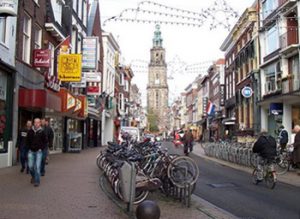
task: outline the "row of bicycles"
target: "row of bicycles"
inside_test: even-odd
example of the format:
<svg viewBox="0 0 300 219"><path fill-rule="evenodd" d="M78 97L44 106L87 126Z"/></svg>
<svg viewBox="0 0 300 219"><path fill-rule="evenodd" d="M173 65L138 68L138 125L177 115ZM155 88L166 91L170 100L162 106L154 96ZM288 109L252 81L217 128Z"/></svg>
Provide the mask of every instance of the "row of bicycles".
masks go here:
<svg viewBox="0 0 300 219"><path fill-rule="evenodd" d="M204 146L204 151L207 156L213 157L227 161L237 164L250 167L257 167L258 158L257 154L252 152L253 143L235 143L223 142L217 143L206 143ZM281 151L278 146L277 155L274 161L274 167L278 175L281 175L292 169L292 157L293 145L288 145L285 151Z"/></svg>
<svg viewBox="0 0 300 219"><path fill-rule="evenodd" d="M121 144L117 144L113 142L108 142L108 147L103 151L101 151L97 157L97 164L100 169L103 170L112 188L112 189L119 199L123 200L123 193L120 178L120 170L124 163L126 162L134 165L136 173L134 204L138 204L145 200L151 191L160 190L167 195L174 189L183 188L189 185L194 190L199 174L198 168L194 160L186 156L181 156L174 154L169 154L167 148L162 148L160 143L152 142L148 140L140 143L131 141L128 139Z"/></svg>
<svg viewBox="0 0 300 219"><path fill-rule="evenodd" d="M284 174L292 169L292 159L293 145L287 145L286 149L282 151L279 146L277 149L277 156L272 160L262 160L257 154L252 152L253 143L233 143L223 142L217 143L208 143L204 145L204 150L206 155L227 161L237 164L246 166L254 168L252 175L253 183L257 185L258 184L263 181L265 181L267 186L271 189L275 187L277 180L277 175L281 175Z"/></svg>

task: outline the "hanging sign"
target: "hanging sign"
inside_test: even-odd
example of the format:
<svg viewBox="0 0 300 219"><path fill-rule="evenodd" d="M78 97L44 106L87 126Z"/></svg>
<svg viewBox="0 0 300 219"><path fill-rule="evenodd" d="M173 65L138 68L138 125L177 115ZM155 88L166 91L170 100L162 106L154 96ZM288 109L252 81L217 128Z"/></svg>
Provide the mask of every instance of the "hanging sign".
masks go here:
<svg viewBox="0 0 300 219"><path fill-rule="evenodd" d="M48 49L36 49L34 50L33 51L33 67L35 67L40 68L38 67L45 68L49 68L51 64L51 51Z"/></svg>
<svg viewBox="0 0 300 219"><path fill-rule="evenodd" d="M250 98L252 96L253 92L252 88L248 86L245 86L242 90L241 92L244 97L246 98Z"/></svg>
<svg viewBox="0 0 300 219"><path fill-rule="evenodd" d="M97 59L98 41L98 37L87 37L83 39L82 52L82 68L84 69L88 69L93 70L97 69Z"/></svg>
<svg viewBox="0 0 300 219"><path fill-rule="evenodd" d="M58 73L58 77L61 81L68 82L80 82L81 80L81 55L79 54L61 54L60 56L59 54Z"/></svg>

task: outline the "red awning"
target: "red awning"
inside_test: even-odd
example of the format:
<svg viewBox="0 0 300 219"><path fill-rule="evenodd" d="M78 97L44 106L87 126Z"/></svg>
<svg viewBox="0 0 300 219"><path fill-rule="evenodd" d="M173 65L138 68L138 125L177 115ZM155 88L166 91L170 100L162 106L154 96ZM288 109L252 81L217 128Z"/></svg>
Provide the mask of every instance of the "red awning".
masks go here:
<svg viewBox="0 0 300 219"><path fill-rule="evenodd" d="M35 108L41 110L50 109L59 112L61 112L61 100L60 96L56 93L49 90L37 89L32 89L20 88L19 91L19 107L30 108Z"/></svg>

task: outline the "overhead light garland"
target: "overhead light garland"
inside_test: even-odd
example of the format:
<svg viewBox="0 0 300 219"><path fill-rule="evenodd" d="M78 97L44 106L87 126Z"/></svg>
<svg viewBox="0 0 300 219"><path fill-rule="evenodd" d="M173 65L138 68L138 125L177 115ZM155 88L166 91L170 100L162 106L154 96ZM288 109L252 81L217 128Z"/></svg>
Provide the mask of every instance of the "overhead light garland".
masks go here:
<svg viewBox="0 0 300 219"><path fill-rule="evenodd" d="M210 29L214 29L218 27L222 27L230 30L231 26L230 18L237 18L238 16L237 12L233 10L233 8L229 6L225 0L215 0L213 4L205 10L201 10L201 12L196 12L183 9L177 8L162 4L151 1L143 1L137 4L137 8L129 8L125 9L118 15L109 18L104 21L103 26L104 26L109 22L118 22L116 21L124 22L147 23L154 23L172 25L177 25L197 27L202 27L206 23L208 24ZM217 17L217 14L221 14L221 19ZM151 19L148 19L149 15L151 15Z"/></svg>

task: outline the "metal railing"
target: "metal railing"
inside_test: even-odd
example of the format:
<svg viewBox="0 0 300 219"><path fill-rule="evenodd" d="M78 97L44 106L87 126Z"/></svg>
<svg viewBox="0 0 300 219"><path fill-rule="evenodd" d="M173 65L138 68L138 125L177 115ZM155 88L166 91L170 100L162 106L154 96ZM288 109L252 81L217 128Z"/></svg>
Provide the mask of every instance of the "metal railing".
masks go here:
<svg viewBox="0 0 300 219"><path fill-rule="evenodd" d="M285 33L280 36L280 45L281 49L283 49L289 46L294 45L299 43L298 30L295 28L291 28L293 29L290 29Z"/></svg>

